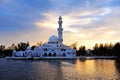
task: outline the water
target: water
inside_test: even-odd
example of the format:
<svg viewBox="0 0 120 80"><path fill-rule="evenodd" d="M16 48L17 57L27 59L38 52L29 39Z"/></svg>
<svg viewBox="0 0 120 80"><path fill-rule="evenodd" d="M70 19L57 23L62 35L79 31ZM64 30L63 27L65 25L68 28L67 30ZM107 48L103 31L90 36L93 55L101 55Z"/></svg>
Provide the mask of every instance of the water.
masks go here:
<svg viewBox="0 0 120 80"><path fill-rule="evenodd" d="M97 80L112 80L120 79L120 62L115 60L102 60L104 59L98 60L65 60L7 60L2 58L1 60L0 58L0 80L81 80Z"/></svg>

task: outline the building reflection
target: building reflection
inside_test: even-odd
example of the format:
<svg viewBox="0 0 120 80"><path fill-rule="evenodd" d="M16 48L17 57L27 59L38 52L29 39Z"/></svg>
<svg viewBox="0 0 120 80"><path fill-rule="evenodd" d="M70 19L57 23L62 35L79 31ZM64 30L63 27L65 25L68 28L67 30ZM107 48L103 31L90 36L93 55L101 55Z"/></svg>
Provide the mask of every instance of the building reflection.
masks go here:
<svg viewBox="0 0 120 80"><path fill-rule="evenodd" d="M34 67L38 69L39 77L42 77L42 79L48 79L57 80L58 78L62 80L68 80L70 79L72 80L79 79L77 80L81 79L86 80L90 79L89 80L93 79L94 80L98 79L103 80L111 80L111 79L115 80L120 78L119 73L120 75L120 61L110 60L83 60L85 61L78 59L76 60L54 60L44 61L40 61L38 65L37 63L37 67L34 66ZM38 71L34 71L35 73ZM39 65L40 68L38 68ZM43 66L40 65L45 65Z"/></svg>
<svg viewBox="0 0 120 80"><path fill-rule="evenodd" d="M57 60L50 60L46 62L50 65L46 67L50 69L48 69L47 71L48 73L48 70L51 71L47 74L50 74L48 80L50 79L51 80L57 80L59 76L59 79L61 80L65 77L64 76L62 68L62 64L60 63L63 61Z"/></svg>
<svg viewBox="0 0 120 80"><path fill-rule="evenodd" d="M45 74L41 77L43 77L43 79L54 80L58 80L59 77L59 80L63 80L70 79L70 76L74 75L70 72L75 70L72 69L72 67L75 63L75 60L43 60L45 61L41 61L43 65L46 65L42 67L42 65L39 69L39 75Z"/></svg>

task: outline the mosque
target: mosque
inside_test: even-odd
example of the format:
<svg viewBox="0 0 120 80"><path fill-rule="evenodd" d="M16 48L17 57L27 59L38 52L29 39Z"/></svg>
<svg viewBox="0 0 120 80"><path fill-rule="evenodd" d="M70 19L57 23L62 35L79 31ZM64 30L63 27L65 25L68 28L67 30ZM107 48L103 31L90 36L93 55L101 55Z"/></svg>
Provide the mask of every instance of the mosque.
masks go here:
<svg viewBox="0 0 120 80"><path fill-rule="evenodd" d="M31 48L29 45L25 51L15 51L14 49L12 56L15 57L21 57L32 58L30 57L35 58L33 57L45 58L50 57L48 58L52 57L56 57L60 58L58 57L71 58L75 58L76 56L76 50L69 47L70 46L66 46L62 43L63 41L63 31L62 24L63 20L62 22L62 18L63 17L59 16L59 20L58 23L59 27L57 29L58 33L58 37L54 35L53 35L49 38L48 42L45 43L41 46L35 47L34 50L31 50Z"/></svg>

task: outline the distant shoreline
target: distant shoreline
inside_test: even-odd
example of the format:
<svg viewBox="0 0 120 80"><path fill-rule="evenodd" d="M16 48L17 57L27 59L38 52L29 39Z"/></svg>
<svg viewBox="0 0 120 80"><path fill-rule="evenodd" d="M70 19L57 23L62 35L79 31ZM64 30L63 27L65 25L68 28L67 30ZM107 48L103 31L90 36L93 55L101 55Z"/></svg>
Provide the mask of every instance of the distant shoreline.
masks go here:
<svg viewBox="0 0 120 80"><path fill-rule="evenodd" d="M83 58L88 59L117 59L117 56L81 56L77 58L81 59L85 59Z"/></svg>
<svg viewBox="0 0 120 80"><path fill-rule="evenodd" d="M24 57L4 57L9 60L9 59L18 60L70 60L83 59L87 60L92 59L117 59L117 56L82 56L73 58L61 57L41 57L43 58L39 57L34 57L30 58Z"/></svg>

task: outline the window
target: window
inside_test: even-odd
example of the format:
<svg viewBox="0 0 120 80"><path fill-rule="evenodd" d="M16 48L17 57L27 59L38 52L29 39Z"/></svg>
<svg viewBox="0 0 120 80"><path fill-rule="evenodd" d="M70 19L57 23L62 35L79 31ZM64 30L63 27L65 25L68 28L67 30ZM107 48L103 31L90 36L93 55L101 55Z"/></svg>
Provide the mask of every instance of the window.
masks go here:
<svg viewBox="0 0 120 80"><path fill-rule="evenodd" d="M63 56L66 56L66 53L63 53Z"/></svg>
<svg viewBox="0 0 120 80"><path fill-rule="evenodd" d="M49 52L48 56L52 56L51 52L50 54Z"/></svg>
<svg viewBox="0 0 120 80"><path fill-rule="evenodd" d="M43 55L43 56L47 56L47 55L46 51Z"/></svg>
<svg viewBox="0 0 120 80"><path fill-rule="evenodd" d="M53 56L56 56L56 53L53 53Z"/></svg>
<svg viewBox="0 0 120 80"><path fill-rule="evenodd" d="M61 49L61 51L66 51L66 49Z"/></svg>

